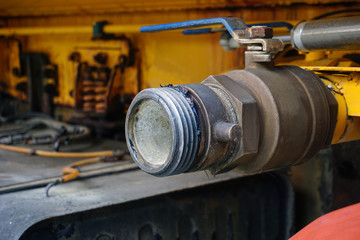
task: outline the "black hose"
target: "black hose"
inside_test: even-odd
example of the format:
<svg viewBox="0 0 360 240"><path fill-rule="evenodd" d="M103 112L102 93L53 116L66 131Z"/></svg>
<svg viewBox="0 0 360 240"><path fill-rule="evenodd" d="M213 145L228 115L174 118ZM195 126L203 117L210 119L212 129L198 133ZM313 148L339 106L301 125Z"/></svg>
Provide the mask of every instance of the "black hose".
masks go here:
<svg viewBox="0 0 360 240"><path fill-rule="evenodd" d="M312 20L316 20L324 18L335 15L345 13L355 13L360 12L360 9L342 9L344 10L340 10L327 13L323 14L313 18Z"/></svg>

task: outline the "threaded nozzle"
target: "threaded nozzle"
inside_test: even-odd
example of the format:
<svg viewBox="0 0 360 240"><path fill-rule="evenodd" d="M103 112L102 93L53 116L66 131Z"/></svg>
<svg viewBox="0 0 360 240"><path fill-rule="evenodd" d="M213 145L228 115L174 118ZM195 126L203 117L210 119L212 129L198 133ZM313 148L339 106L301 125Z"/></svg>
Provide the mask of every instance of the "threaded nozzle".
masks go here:
<svg viewBox="0 0 360 240"><path fill-rule="evenodd" d="M142 90L135 98L130 106L127 114L125 127L127 144L133 159L141 169L150 174L157 176L166 176L178 174L188 171L192 164L198 150L199 141L198 126L198 119L194 108L189 100L179 87L164 87Z"/></svg>

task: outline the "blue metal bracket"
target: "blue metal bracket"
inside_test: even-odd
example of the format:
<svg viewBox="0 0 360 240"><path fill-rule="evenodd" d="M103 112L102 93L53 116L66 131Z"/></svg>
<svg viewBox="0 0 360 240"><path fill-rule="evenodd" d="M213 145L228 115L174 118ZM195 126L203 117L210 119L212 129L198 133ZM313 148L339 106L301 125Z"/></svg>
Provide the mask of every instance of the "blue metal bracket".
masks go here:
<svg viewBox="0 0 360 240"><path fill-rule="evenodd" d="M196 28L206 26L222 24L224 26L231 36L233 36L233 31L236 30L240 29L244 29L248 27L241 18L210 18L208 19L202 19L173 23L148 26L141 27L140 30L142 32L154 32L172 30L183 29ZM202 29L196 29L198 31Z"/></svg>

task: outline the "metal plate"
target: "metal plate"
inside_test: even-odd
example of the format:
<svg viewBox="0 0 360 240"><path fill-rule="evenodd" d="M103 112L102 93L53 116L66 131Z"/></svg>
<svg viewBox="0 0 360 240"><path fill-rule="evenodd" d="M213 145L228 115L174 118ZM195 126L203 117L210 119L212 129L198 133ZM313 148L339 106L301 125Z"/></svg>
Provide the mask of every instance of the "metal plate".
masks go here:
<svg viewBox="0 0 360 240"><path fill-rule="evenodd" d="M242 178L235 172L221 175L210 179L203 173L186 174L164 178L156 178L139 171L134 171L120 174L115 176L93 179L83 182L75 182L70 186L63 185L53 191L54 198L45 199L42 192L31 192L31 197L21 198L15 198L17 203L22 202L21 207L12 203L11 211L4 216L19 214L12 222L1 223L4 232L18 235L7 235L7 239L12 239L22 235L21 239L117 239L272 239L288 239L291 235L293 198L291 188L286 179L276 174L266 174ZM29 204L33 206L30 210Z"/></svg>
<svg viewBox="0 0 360 240"><path fill-rule="evenodd" d="M0 238L9 240L16 239L66 239L66 235L73 239L149 239L188 239L263 239L286 239L290 236L292 223L293 199L292 188L287 179L277 174L268 174L246 177L236 172L210 176L203 172L192 173L163 178L154 177L132 167L127 171L120 171L114 174L79 180L56 186L51 189L49 199L45 195L45 188L40 188L0 194ZM0 186L58 176L62 168L75 159L49 159L1 151L0 156L0 167L1 171ZM96 139L66 148L62 150L78 150L123 149L124 143L113 141L100 141ZM125 168L128 163L108 163L116 166L123 164ZM83 169L97 168L98 166Z"/></svg>

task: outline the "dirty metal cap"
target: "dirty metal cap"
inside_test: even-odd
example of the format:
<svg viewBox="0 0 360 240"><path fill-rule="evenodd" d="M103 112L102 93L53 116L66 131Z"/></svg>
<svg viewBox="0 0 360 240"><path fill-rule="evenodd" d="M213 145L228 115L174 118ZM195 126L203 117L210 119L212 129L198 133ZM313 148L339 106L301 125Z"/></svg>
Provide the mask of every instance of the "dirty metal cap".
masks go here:
<svg viewBox="0 0 360 240"><path fill-rule="evenodd" d="M196 111L190 98L186 96L186 91L180 87L167 86L169 87L147 89L143 90L135 97L130 106L127 114L125 126L126 140L131 155L136 164L143 170L148 173L157 176L166 176L178 174L186 171L190 168L198 150L199 140L199 124Z"/></svg>

